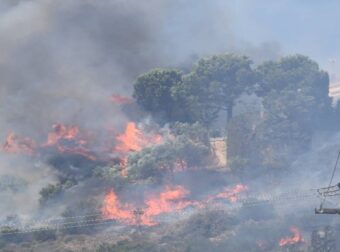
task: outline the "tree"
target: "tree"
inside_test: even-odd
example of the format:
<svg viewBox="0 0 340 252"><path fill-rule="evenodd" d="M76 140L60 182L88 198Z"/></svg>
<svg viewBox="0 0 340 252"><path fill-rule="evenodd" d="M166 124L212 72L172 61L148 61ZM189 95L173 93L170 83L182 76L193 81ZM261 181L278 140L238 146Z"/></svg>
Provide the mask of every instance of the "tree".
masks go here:
<svg viewBox="0 0 340 252"><path fill-rule="evenodd" d="M252 61L243 56L238 56L231 54L223 54L207 58L202 59L197 63L189 74L185 76L183 82L173 88L173 93L175 97L185 97L186 102L186 106L190 108L190 112L193 114L195 119L206 125L211 124L213 120L217 118L218 114L221 110L227 111L228 122L232 117L232 113L235 102L238 97L249 89L256 81L255 75L251 67Z"/></svg>
<svg viewBox="0 0 340 252"><path fill-rule="evenodd" d="M333 113L330 116L329 120L328 121L332 122L328 125L330 126L329 128L334 131L339 131L340 129L340 103L338 100L337 103L335 105Z"/></svg>
<svg viewBox="0 0 340 252"><path fill-rule="evenodd" d="M275 114L280 109L280 114L292 120L301 122L307 126L320 127L324 126L322 120L332 112L331 104L331 100L328 94L329 84L329 78L327 73L319 69L318 64L305 56L299 55L295 55L282 58L277 62L271 61L264 63L257 68L257 72L259 79L255 92L261 97L264 97L264 108L268 111L272 110Z"/></svg>
<svg viewBox="0 0 340 252"><path fill-rule="evenodd" d="M254 176L254 173L257 172L259 164L260 163L259 158L256 137L257 124L259 124L261 120L259 111L255 109L249 109L249 111L236 115L232 118L229 124L228 129L228 133L227 142L228 146L227 150L228 164L232 171L239 175L245 176Z"/></svg>
<svg viewBox="0 0 340 252"><path fill-rule="evenodd" d="M43 205L47 203L50 200L61 194L63 191L62 185L60 184L52 185L54 184L50 184L40 190L39 195L40 193L40 197L39 201L41 205Z"/></svg>
<svg viewBox="0 0 340 252"><path fill-rule="evenodd" d="M179 167L176 166L199 167L207 163L209 156L209 143L207 131L197 123L192 125L176 123L172 129L172 133L176 138L168 141L163 144L143 149L142 151L133 153L129 155L127 169L129 178L136 180L150 180L154 182L161 181L164 175L171 173Z"/></svg>
<svg viewBox="0 0 340 252"><path fill-rule="evenodd" d="M259 66L256 70L258 77L258 82L256 86L255 91L263 100L264 117L261 123L257 129L256 136L256 140L262 153L262 163L268 167L278 167L282 168L287 167L294 158L308 149L310 145L314 130L324 128L329 120L325 119L332 113L331 100L328 95L329 78L327 73L319 69L318 64L305 56L299 55L285 57L276 62L272 61L267 62Z"/></svg>
<svg viewBox="0 0 340 252"><path fill-rule="evenodd" d="M138 77L136 82L134 85L134 91L133 96L141 107L152 114L162 122L175 121L188 121L188 116L185 112L185 108L181 107L180 100L173 97L171 89L182 82L182 73L175 69L154 69Z"/></svg>

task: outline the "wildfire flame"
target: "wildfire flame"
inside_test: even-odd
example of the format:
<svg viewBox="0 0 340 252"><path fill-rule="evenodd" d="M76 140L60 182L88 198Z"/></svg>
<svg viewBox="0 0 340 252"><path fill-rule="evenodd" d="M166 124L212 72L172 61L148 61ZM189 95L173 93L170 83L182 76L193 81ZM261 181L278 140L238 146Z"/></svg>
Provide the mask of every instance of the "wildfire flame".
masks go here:
<svg viewBox="0 0 340 252"><path fill-rule="evenodd" d="M184 198L190 193L185 188L181 186L177 186L173 187L168 186L165 191L154 197L149 198L145 203L147 207L144 211L144 215L142 217L142 221L144 225L155 225L158 223L152 219L154 217L166 213L175 212L179 211L191 205L194 205L194 202Z"/></svg>
<svg viewBox="0 0 340 252"><path fill-rule="evenodd" d="M135 123L131 122L130 121L127 125L124 133L117 136L116 138L119 142L119 144L115 147L116 151L125 153L131 151L140 151L144 142L144 140L143 136L140 132Z"/></svg>
<svg viewBox="0 0 340 252"><path fill-rule="evenodd" d="M79 127L75 126L68 126L61 124L56 124L52 126L54 131L48 134L46 143L42 144L38 144L33 140L29 138L16 135L13 132L9 133L3 146L2 151L9 153L23 154L28 155L34 155L37 151L48 147L52 147L56 148L59 152L64 153L76 154L81 155L91 160L95 160L96 156L92 154L90 150L85 147L87 141L79 137Z"/></svg>
<svg viewBox="0 0 340 252"><path fill-rule="evenodd" d="M105 196L103 204L102 213L105 218L111 219L115 219L122 222L130 224L140 224L148 226L153 226L158 224L158 222L154 220L155 217L165 213L176 212L181 210L196 203L185 198L189 193L184 187L180 186L167 186L165 191L153 196L148 198L144 203L145 207L140 210L140 218L135 214L137 208L131 205L121 203L118 198L114 191L111 191Z"/></svg>
<svg viewBox="0 0 340 252"><path fill-rule="evenodd" d="M59 123L53 125L53 130L47 136L46 142L42 144L36 144L35 141L29 138L17 136L13 133L9 134L1 150L8 153L13 153L29 155L33 155L38 150L46 148L54 148L61 153L77 154L91 160L96 160L97 156L91 150L88 143L91 135L82 133L79 127L74 125L66 125ZM162 136L157 134L145 134L138 128L134 122L128 122L124 133L116 135L114 140L112 139L110 148L103 146L96 147L96 149L100 149L104 157L110 157L112 154L112 150L119 155L121 161L122 171L122 175L126 176L127 155L132 151L139 151L148 146L162 143ZM118 144L114 147L115 142ZM92 136L96 136L93 133Z"/></svg>
<svg viewBox="0 0 340 252"><path fill-rule="evenodd" d="M148 226L153 226L159 224L155 218L163 214L179 212L190 206L200 208L210 201L198 201L189 199L190 193L187 189L182 186L167 186L163 192L150 195L146 199L142 208L129 204L122 204L118 198L114 191L110 191L105 197L103 203L102 214L104 218L113 219L129 224L138 224ZM236 199L235 193L236 194L246 190L246 186L239 184L229 190L228 199L233 202L232 199ZM217 197L226 198L226 192L223 192ZM215 199L217 196L213 196Z"/></svg>
<svg viewBox="0 0 340 252"><path fill-rule="evenodd" d="M239 194L243 192L248 190L248 188L246 185L238 184L231 188L225 188L224 191L221 192L214 196L209 197L208 201L216 199L227 199L231 202L233 203L237 201L239 197Z"/></svg>
<svg viewBox="0 0 340 252"><path fill-rule="evenodd" d="M128 159L127 156L130 152L136 151L140 151L144 148L152 145L161 144L163 140L161 135L156 134L152 134L146 135L139 129L134 122L128 122L124 132L116 136L116 139L118 142L113 151L119 153L121 161L121 176L125 177L127 176L127 172L126 168Z"/></svg>
<svg viewBox="0 0 340 252"><path fill-rule="evenodd" d="M116 219L124 222L131 223L132 223L131 220L132 222L134 216L130 206L126 204L121 204L116 193L112 190L105 196L103 204L102 213L105 218Z"/></svg>
<svg viewBox="0 0 340 252"><path fill-rule="evenodd" d="M297 227L293 226L290 229L290 230L293 234L293 236L292 237L288 237L282 238L279 242L279 246L283 246L290 245L298 243L303 242L303 239L299 229Z"/></svg>
<svg viewBox="0 0 340 252"><path fill-rule="evenodd" d="M134 122L129 122L126 127L124 133L120 134L116 137L119 143L118 144L115 148L116 151L122 153L127 153L133 151L139 151L148 146L162 143L162 136L157 134L153 135L144 135L141 130L140 131Z"/></svg>
<svg viewBox="0 0 340 252"><path fill-rule="evenodd" d="M137 127L136 123L132 122L128 122L123 133L119 134L118 135L114 129L109 129L106 133L106 141L101 141L101 145L97 146L92 146L96 139L96 134L82 130L77 125L65 125L61 123L57 123L52 126L52 131L47 136L45 143L41 144L36 144L34 140L24 137L20 137L12 133L8 134L6 141L3 146L2 151L9 153L15 153L19 154L32 155L45 149L46 148L53 148L61 153L70 154L74 154L82 156L90 160L95 160L99 159L108 160L112 159L112 154L120 160L120 175L124 177L128 176L127 171L128 157L129 153L136 151L141 151L143 148L163 143L163 139L162 135L150 132L146 133ZM187 164L185 160L178 159L174 162L172 167L174 172L186 170ZM94 148L97 152L92 151ZM117 98L119 96L112 96Z"/></svg>
<svg viewBox="0 0 340 252"><path fill-rule="evenodd" d="M63 139L68 140L72 140L76 138L79 132L79 127L75 126L68 126L61 124L54 124L53 127L53 132L49 133L47 139L47 141L46 145L50 146L55 145L61 140ZM82 142L83 145L86 142Z"/></svg>
<svg viewBox="0 0 340 252"><path fill-rule="evenodd" d="M22 137L18 136L11 132L12 133L9 133L4 144L2 148L3 151L9 153L17 153L29 155L33 155L35 152L36 147L36 143L31 139L26 137Z"/></svg>
<svg viewBox="0 0 340 252"><path fill-rule="evenodd" d="M129 97L123 96L116 94L112 94L110 98L111 102L116 103L114 104L121 105L130 104L134 101Z"/></svg>
<svg viewBox="0 0 340 252"><path fill-rule="evenodd" d="M83 156L91 160L95 160L97 159L95 155L91 153L91 151L87 148L85 146L88 141L80 137L80 130L78 126L69 126L58 123L53 125L53 132L49 133L48 135L46 144L43 145L43 147L50 146L55 146L59 152L64 153L75 154ZM64 143L64 141L72 143L69 145L68 143Z"/></svg>

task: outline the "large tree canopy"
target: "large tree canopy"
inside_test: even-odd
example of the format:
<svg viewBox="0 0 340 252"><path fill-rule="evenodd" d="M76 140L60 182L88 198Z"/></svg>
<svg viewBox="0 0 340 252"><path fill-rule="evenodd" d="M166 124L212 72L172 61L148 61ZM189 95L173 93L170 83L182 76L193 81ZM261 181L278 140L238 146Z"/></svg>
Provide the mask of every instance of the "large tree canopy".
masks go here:
<svg viewBox="0 0 340 252"><path fill-rule="evenodd" d="M257 73L259 78L255 89L257 94L263 98L262 102L264 111L264 115L261 123L257 130L256 138L262 152L264 162L270 166L278 166L285 167L299 154L309 148L314 131L322 128L329 123L328 116L332 115L331 99L328 95L329 79L327 73L319 69L318 64L305 56L298 55L281 58L279 61L270 61L258 66Z"/></svg>
<svg viewBox="0 0 340 252"><path fill-rule="evenodd" d="M256 92L258 95L265 98L264 106L268 110L280 106L280 114L287 116L291 116L293 120L301 119L309 121L309 123L316 123L316 121L323 121L319 119L331 110L331 100L328 94L329 84L329 78L327 73L319 69L318 64L305 56L299 55L283 57L282 59L277 62L270 61L263 64L256 69L259 77L259 81L257 85ZM300 103L294 107L294 103ZM280 96L287 97L285 100Z"/></svg>
<svg viewBox="0 0 340 252"><path fill-rule="evenodd" d="M255 90L256 94L261 97L263 106L262 129L258 136L269 141L276 141L280 144L295 142L308 144L310 138L313 131L320 128L329 121L327 117L332 116L331 100L328 94L329 79L328 74L320 69L317 63L305 56L299 55L284 57L277 61L269 61L262 64L253 70L251 60L246 57L232 54L222 54L199 60L188 74L184 75L179 70L169 69L155 69L139 77L135 84L134 96L139 104L157 118L161 118L163 122L174 122L179 121L192 123L197 121L206 126L210 126L218 116L221 111L227 111L228 121L232 118L232 114L235 103L242 93ZM299 131L297 135L292 134Z"/></svg>
<svg viewBox="0 0 340 252"><path fill-rule="evenodd" d="M184 77L183 82L173 88L173 93L178 97L186 97L186 104L197 120L207 125L209 125L217 116L219 111L224 110L228 111L228 119L232 118L232 110L236 99L244 92L254 84L255 80L255 75L251 67L252 61L246 57L229 54L224 54L202 59L195 65L190 73Z"/></svg>
<svg viewBox="0 0 340 252"><path fill-rule="evenodd" d="M137 101L137 103L143 107L147 111L151 113L160 119L164 121L182 121L184 110L179 108L179 102L174 100L171 90L175 85L179 85L182 80L182 74L180 71L173 69L154 69L138 77L136 82L134 86L134 92L133 96Z"/></svg>

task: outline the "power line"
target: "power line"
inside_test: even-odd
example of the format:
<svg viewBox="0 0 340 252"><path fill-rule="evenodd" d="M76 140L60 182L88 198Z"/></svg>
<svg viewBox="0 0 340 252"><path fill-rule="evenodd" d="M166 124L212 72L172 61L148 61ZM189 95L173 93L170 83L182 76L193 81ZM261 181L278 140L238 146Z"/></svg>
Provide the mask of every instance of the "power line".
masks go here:
<svg viewBox="0 0 340 252"><path fill-rule="evenodd" d="M327 190L326 194L328 193L331 187L333 180L337 167L340 156L340 152L339 150L338 154L333 170L330 180ZM321 209L326 199L325 193L322 201L322 202L320 206Z"/></svg>
<svg viewBox="0 0 340 252"><path fill-rule="evenodd" d="M74 228L78 228L87 226L91 226L100 225L119 222L119 220L110 218L98 218L98 216L102 216L101 213L96 212L96 213L91 214L51 219L35 221L31 222L30 225L25 226L13 225L7 225L0 228L0 235L6 235L36 232L47 230L54 230ZM316 189L311 189L305 191L299 192L295 191L292 193L287 193L279 195L261 195L257 198L249 197L241 199L234 205L221 205L216 204L215 207L223 210L232 211L245 207L254 207L259 205L268 204L275 202L287 203L287 201L299 200L303 199L305 200L313 197L317 197L317 194L315 193ZM17 230L6 232L6 228L10 228L9 227ZM184 211L175 213L175 214L184 215ZM215 208L207 204L207 207L210 209ZM44 225L41 227L31 227L34 226L38 226L39 225ZM61 222L55 223L52 223L57 220ZM93 217L95 219L85 219Z"/></svg>

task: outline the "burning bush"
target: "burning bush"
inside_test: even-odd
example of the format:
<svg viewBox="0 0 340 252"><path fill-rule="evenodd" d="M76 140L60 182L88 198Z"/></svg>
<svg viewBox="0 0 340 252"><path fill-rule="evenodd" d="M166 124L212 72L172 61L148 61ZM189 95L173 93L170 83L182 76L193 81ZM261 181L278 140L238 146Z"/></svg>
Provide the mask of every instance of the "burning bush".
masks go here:
<svg viewBox="0 0 340 252"><path fill-rule="evenodd" d="M197 167L205 164L209 155L209 148L202 144L197 144L184 137L180 137L175 140L164 144L144 149L140 152L133 153L129 156L127 169L130 178L135 179L143 179L141 180L151 179L155 181L160 181L165 174L174 172L176 169L178 160L183 160L183 164L188 167Z"/></svg>
<svg viewBox="0 0 340 252"><path fill-rule="evenodd" d="M207 164L209 157L209 144L208 133L203 127L198 124L191 125L178 123L172 128L173 138L163 144L153 146L149 148L145 148L139 152L131 153L128 159L127 168L130 179L141 179L143 180L150 179L154 181L160 181L165 174L192 167L198 167Z"/></svg>

